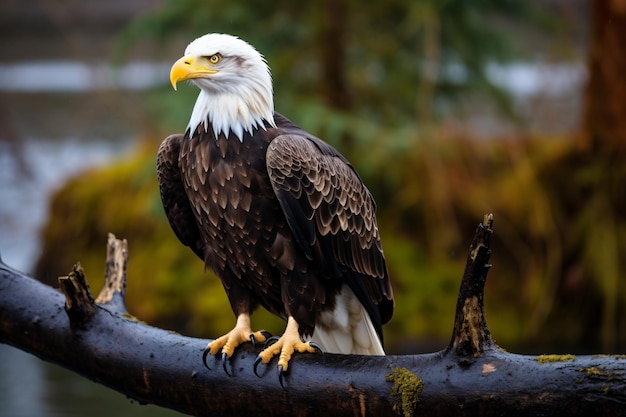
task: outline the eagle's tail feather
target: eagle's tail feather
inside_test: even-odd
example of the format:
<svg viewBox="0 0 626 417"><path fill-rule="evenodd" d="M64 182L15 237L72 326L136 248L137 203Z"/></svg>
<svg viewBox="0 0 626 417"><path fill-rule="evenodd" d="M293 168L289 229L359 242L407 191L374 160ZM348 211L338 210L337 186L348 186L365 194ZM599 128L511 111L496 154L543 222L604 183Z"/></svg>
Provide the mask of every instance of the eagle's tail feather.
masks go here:
<svg viewBox="0 0 626 417"><path fill-rule="evenodd" d="M386 355L373 324L367 312L347 285L343 285L341 293L337 297L334 311L323 312L310 339L315 342L326 352L333 353L369 355Z"/></svg>

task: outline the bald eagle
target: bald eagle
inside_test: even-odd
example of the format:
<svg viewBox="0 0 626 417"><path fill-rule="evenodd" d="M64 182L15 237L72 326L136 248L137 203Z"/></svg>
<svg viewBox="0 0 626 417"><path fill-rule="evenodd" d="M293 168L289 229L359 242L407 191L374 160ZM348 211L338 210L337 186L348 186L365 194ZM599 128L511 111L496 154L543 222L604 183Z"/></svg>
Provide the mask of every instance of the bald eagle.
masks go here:
<svg viewBox="0 0 626 417"><path fill-rule="evenodd" d="M350 163L331 146L303 130L274 110L272 81L269 67L260 53L242 39L224 34L208 34L191 42L182 57L171 68L170 80L174 89L180 81L191 80L200 90L185 133L172 135L164 140L158 151L157 170L162 200L167 217L176 236L210 267L222 282L236 319L236 326L228 333L208 344L207 353L229 359L237 346L245 342L265 342L269 334L251 329L250 315L259 305L287 321L286 329L278 340L261 351L257 360L266 364L275 356L279 356L278 365L282 377L294 352L314 352L317 346L329 353L384 355L382 327L392 316L394 301L375 217L375 201Z"/></svg>

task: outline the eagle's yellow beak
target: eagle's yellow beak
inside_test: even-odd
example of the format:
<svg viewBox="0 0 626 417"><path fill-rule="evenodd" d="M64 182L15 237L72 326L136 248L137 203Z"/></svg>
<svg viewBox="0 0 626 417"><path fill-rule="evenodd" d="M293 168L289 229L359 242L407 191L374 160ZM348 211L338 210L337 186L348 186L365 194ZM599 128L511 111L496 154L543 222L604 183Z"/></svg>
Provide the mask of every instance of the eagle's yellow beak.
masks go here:
<svg viewBox="0 0 626 417"><path fill-rule="evenodd" d="M170 73L170 81L174 90L177 90L177 83L183 81L196 78L202 78L218 72L217 70L209 67L209 63L205 57L184 56L175 62L172 67Z"/></svg>

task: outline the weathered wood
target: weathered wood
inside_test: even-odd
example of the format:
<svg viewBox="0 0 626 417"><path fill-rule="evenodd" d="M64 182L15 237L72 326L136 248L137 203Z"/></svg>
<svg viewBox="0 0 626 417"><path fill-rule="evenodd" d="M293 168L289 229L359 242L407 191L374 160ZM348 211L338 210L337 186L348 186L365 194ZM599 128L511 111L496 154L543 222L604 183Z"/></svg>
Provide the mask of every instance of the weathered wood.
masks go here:
<svg viewBox="0 0 626 417"><path fill-rule="evenodd" d="M59 278L60 288L65 295L65 309L73 326L81 326L91 318L95 311L94 299L91 293L81 265L76 263L69 275L64 277Z"/></svg>
<svg viewBox="0 0 626 417"><path fill-rule="evenodd" d="M209 361L212 371L202 367L201 355L208 341L184 336L144 324L128 316L118 302L97 304L87 298L85 302L93 305L93 311L86 320L79 317L82 326L71 325L76 318L65 310L66 299L63 294L11 268L0 261L0 342L12 345L119 391L143 403L152 403L197 416L221 415L308 416L412 416L470 416L623 415L626 404L626 356L517 355L503 351L492 342L483 313L483 292L488 266L491 217L478 230L471 248L460 292L451 344L445 351L430 354L375 357L364 356L300 354L293 358L284 391L280 386L275 366L266 368L260 379L253 374L253 365L260 348L248 344L238 349L232 359L232 377L226 374L217 360ZM123 285L115 292L123 303Z"/></svg>
<svg viewBox="0 0 626 417"><path fill-rule="evenodd" d="M479 224L470 248L457 302L452 339L446 352L453 352L460 357L473 358L481 356L486 348L491 348L494 344L487 326L484 309L484 291L487 275L490 268L489 260L491 253L489 247L493 223L493 214L485 215L483 223Z"/></svg>
<svg viewBox="0 0 626 417"><path fill-rule="evenodd" d="M128 259L128 247L126 239L120 240L115 238L113 234L109 233L107 243L107 255L105 265L105 282L103 287L95 302L98 304L111 304L115 303L115 308L121 311L126 311L124 299L126 290L127 275L126 275Z"/></svg>

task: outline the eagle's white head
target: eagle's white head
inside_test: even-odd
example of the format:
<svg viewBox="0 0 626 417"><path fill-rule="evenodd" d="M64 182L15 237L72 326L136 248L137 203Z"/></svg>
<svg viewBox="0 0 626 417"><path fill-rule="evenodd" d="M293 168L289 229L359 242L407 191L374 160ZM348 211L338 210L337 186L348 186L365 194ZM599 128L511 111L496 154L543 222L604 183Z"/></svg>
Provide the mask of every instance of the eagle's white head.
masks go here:
<svg viewBox="0 0 626 417"><path fill-rule="evenodd" d="M262 55L253 47L237 37L225 34L208 34L194 40L187 46L184 56L173 64L170 74L170 80L174 89L179 81L190 80L201 89L189 122L190 136L202 123L206 132L210 122L216 137L221 133L228 137L230 131L242 141L244 132L252 133L255 128L264 128L264 120L274 126L272 81L270 70Z"/></svg>

